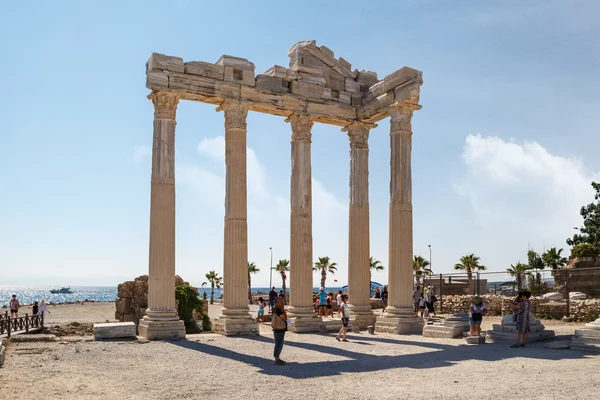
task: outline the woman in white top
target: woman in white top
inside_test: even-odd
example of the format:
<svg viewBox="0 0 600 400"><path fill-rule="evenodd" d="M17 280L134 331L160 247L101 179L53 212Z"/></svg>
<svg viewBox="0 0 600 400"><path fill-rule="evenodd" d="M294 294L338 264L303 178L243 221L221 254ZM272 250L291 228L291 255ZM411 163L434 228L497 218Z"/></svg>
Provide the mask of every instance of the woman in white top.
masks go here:
<svg viewBox="0 0 600 400"><path fill-rule="evenodd" d="M44 299L42 299L39 306L39 311L38 313L42 315L44 320L46 320L47 317L47 313L49 313L51 312L47 310L47 305Z"/></svg>
<svg viewBox="0 0 600 400"><path fill-rule="evenodd" d="M469 315L470 332L470 336L480 336L481 330L482 316L486 306L480 297L475 297L470 305L469 310L470 310Z"/></svg>
<svg viewBox="0 0 600 400"><path fill-rule="evenodd" d="M350 316L350 309L347 303L348 299L348 295L343 293L342 298L342 302L339 307L342 314L342 327L336 337L336 340L340 341L340 336L343 336L341 341L348 342L346 338L347 330L349 322Z"/></svg>

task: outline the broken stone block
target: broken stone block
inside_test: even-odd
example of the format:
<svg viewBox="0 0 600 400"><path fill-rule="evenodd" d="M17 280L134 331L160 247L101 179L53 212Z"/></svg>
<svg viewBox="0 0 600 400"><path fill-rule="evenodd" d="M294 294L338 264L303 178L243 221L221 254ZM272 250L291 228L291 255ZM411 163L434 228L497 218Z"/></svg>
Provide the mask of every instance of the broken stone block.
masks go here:
<svg viewBox="0 0 600 400"><path fill-rule="evenodd" d="M236 68L228 66L224 66L224 81L229 82L233 82L250 86L255 86L255 78L253 70L248 70Z"/></svg>
<svg viewBox="0 0 600 400"><path fill-rule="evenodd" d="M136 337L136 325L132 322L120 322L118 323L98 323L93 325L94 338L97 340L100 339L108 339L121 338Z"/></svg>
<svg viewBox="0 0 600 400"><path fill-rule="evenodd" d="M146 75L146 88L153 89L168 88L168 75L161 71L148 71Z"/></svg>
<svg viewBox="0 0 600 400"><path fill-rule="evenodd" d="M345 78L345 91L352 93L360 93L360 87L359 83L350 78Z"/></svg>
<svg viewBox="0 0 600 400"><path fill-rule="evenodd" d="M344 91L340 91L338 97L340 102L344 104L350 105L351 103L351 94L348 92Z"/></svg>
<svg viewBox="0 0 600 400"><path fill-rule="evenodd" d="M134 281L127 281L123 283L118 285L118 297L120 298L129 297L133 297L133 290L135 285Z"/></svg>
<svg viewBox="0 0 600 400"><path fill-rule="evenodd" d="M408 67L404 67L388 75L382 80L383 84L383 92L389 91L411 80L415 79L419 79L423 74L419 71Z"/></svg>
<svg viewBox="0 0 600 400"><path fill-rule="evenodd" d="M288 93L288 88L284 84L283 79L265 75L258 75L256 78L256 85L257 89L263 90L268 92L281 93Z"/></svg>
<svg viewBox="0 0 600 400"><path fill-rule="evenodd" d="M332 92L330 88L323 88L323 92L321 97L324 99L328 99L328 100L332 98Z"/></svg>
<svg viewBox="0 0 600 400"><path fill-rule="evenodd" d="M189 74L202 76L214 79L223 80L224 78L224 68L222 65L218 65L205 62L186 62L185 65L185 73Z"/></svg>
<svg viewBox="0 0 600 400"><path fill-rule="evenodd" d="M255 70L255 65L251 62L244 58L235 57L227 55L222 55L216 63L217 65L226 66L239 69L253 71Z"/></svg>
<svg viewBox="0 0 600 400"><path fill-rule="evenodd" d="M356 80L359 83L361 92L362 91L366 91L373 85L378 82L377 75L377 74L378 73L370 71L362 70L357 72L359 73L358 74Z"/></svg>
<svg viewBox="0 0 600 400"><path fill-rule="evenodd" d="M327 81L324 77L320 76L312 75L301 72L298 72L298 75L299 79L308 83L314 84L322 86L326 86Z"/></svg>
<svg viewBox="0 0 600 400"><path fill-rule="evenodd" d="M334 90L341 91L345 90L345 77L333 70L328 68L323 69L324 74L327 84L326 86Z"/></svg>
<svg viewBox="0 0 600 400"><path fill-rule="evenodd" d="M303 82L299 81L291 81L290 84L290 93L308 98L313 98L320 99L323 93L323 87L313 84Z"/></svg>
<svg viewBox="0 0 600 400"><path fill-rule="evenodd" d="M287 75L287 68L281 66L275 65L274 66L268 69L263 75L277 78L285 79ZM259 75L258 74L257 79Z"/></svg>
<svg viewBox="0 0 600 400"><path fill-rule="evenodd" d="M179 57L168 56L161 54L157 53L153 53L147 63L147 71L158 70L167 70L175 72L184 73L184 66L183 59Z"/></svg>

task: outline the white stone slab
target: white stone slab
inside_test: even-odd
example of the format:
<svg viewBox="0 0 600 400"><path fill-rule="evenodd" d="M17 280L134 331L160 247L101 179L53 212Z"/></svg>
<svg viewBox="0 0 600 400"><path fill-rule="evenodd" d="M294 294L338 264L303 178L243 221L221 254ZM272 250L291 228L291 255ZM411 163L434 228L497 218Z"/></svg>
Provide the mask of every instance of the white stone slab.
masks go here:
<svg viewBox="0 0 600 400"><path fill-rule="evenodd" d="M0 367L2 367L4 362L5 356L5 348L1 343L0 346Z"/></svg>
<svg viewBox="0 0 600 400"><path fill-rule="evenodd" d="M551 301L559 301L563 299L563 294L558 292L553 292L551 293L547 293L542 296L545 299Z"/></svg>
<svg viewBox="0 0 600 400"><path fill-rule="evenodd" d="M119 322L117 323L100 323L94 324L93 329L95 339L106 339L119 338L136 337L136 325L132 322Z"/></svg>

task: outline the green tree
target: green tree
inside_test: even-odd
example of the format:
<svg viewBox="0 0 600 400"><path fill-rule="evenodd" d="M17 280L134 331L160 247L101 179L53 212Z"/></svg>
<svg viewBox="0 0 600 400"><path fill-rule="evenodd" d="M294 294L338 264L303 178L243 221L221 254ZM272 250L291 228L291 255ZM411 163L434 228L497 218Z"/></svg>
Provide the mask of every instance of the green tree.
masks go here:
<svg viewBox="0 0 600 400"><path fill-rule="evenodd" d="M189 286L177 286L175 295L177 300L178 314L179 318L185 322L186 333L198 333L199 330L193 318L193 311L195 310L203 314L202 306L203 302L199 298L199 294L196 288Z"/></svg>
<svg viewBox="0 0 600 400"><path fill-rule="evenodd" d="M600 183L592 182L591 185L595 192L594 197L594 202L582 207L580 210L580 214L583 218L583 226L579 228L579 233L573 235L573 237L566 240L567 244L570 246L575 246L584 243L588 243L595 247L596 256L600 247Z"/></svg>
<svg viewBox="0 0 600 400"><path fill-rule="evenodd" d="M514 265L511 264L511 267L506 270L510 276L515 277L517 283L517 287L520 292L522 290L525 279L531 275L530 268L529 264L524 264L519 261Z"/></svg>
<svg viewBox="0 0 600 400"><path fill-rule="evenodd" d="M544 270L544 263L542 257L538 253L533 250L529 250L527 254L529 269L536 273L529 277L532 278L529 287L530 291L535 295L539 294L539 289L542 284L541 279L541 275L540 270Z"/></svg>
<svg viewBox="0 0 600 400"><path fill-rule="evenodd" d="M260 269L256 266L254 262L249 262L247 263L248 273L248 294L249 304L252 304L252 300L251 281L251 274L255 274L261 271L260 270Z"/></svg>
<svg viewBox="0 0 600 400"><path fill-rule="evenodd" d="M544 266L550 269L555 270L564 267L568 262L567 258L562 256L561 254L563 250L562 248L558 250L554 247L548 250L542 254L542 258Z"/></svg>
<svg viewBox="0 0 600 400"><path fill-rule="evenodd" d="M457 270L465 271L467 275L468 282L468 286L469 294L473 287L472 283L473 277L473 272L486 270L486 266L479 264L480 258L472 253L461 257L460 263L455 264L454 269Z"/></svg>
<svg viewBox="0 0 600 400"><path fill-rule="evenodd" d="M421 284L421 277L424 275L430 276L433 273L431 269L426 268L430 266L430 262L419 255L420 256L414 256L413 263L413 270L416 276L416 283L419 287Z"/></svg>
<svg viewBox="0 0 600 400"><path fill-rule="evenodd" d="M370 281L372 280L371 277L371 273L373 270L378 271L382 271L384 268L381 262L380 261L375 259L371 256L370 259Z"/></svg>
<svg viewBox="0 0 600 400"><path fill-rule="evenodd" d="M285 259L281 259L275 267L276 271L280 273L282 280L282 290L285 295L286 292L286 285L287 273L290 269L289 264L289 260Z"/></svg>
<svg viewBox="0 0 600 400"><path fill-rule="evenodd" d="M212 270L205 274L207 281L203 282L201 286L205 286L210 283L211 288L210 303L210 304L214 304L214 292L215 288L220 289L222 286L222 279L224 279L217 274L214 270Z"/></svg>
<svg viewBox="0 0 600 400"><path fill-rule="evenodd" d="M599 253L598 247L590 243L579 243L574 246L571 250L571 255L574 257L596 257Z"/></svg>
<svg viewBox="0 0 600 400"><path fill-rule="evenodd" d="M329 257L319 257L317 263L316 261L314 265L313 270L321 273L321 287L325 287L326 278L328 273L333 274L337 271L337 263L331 261Z"/></svg>

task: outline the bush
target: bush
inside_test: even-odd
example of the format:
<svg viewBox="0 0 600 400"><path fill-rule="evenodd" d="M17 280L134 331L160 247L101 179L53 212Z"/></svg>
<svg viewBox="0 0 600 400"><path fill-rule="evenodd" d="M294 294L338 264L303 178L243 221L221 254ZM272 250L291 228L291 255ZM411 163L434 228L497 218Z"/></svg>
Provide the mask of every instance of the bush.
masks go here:
<svg viewBox="0 0 600 400"><path fill-rule="evenodd" d="M205 331L211 331L212 329L212 323L209 316L205 314L202 314L202 330Z"/></svg>
<svg viewBox="0 0 600 400"><path fill-rule="evenodd" d="M184 322L186 329L186 333L198 333L199 329L193 318L193 311L200 309L202 312L202 302L199 298L198 290L190 286L176 286L176 297L178 304L178 315Z"/></svg>
<svg viewBox="0 0 600 400"><path fill-rule="evenodd" d="M574 246L571 250L571 255L574 257L596 257L599 252L597 247L592 244L588 243L581 243Z"/></svg>
<svg viewBox="0 0 600 400"><path fill-rule="evenodd" d="M598 310L594 309L588 309L583 319L584 322L588 323L593 322L599 318L600 318L600 313Z"/></svg>

